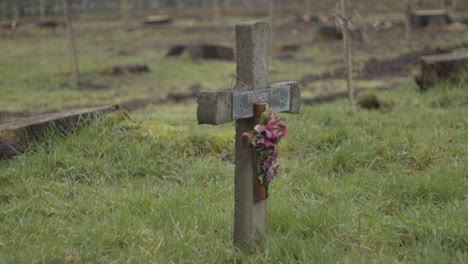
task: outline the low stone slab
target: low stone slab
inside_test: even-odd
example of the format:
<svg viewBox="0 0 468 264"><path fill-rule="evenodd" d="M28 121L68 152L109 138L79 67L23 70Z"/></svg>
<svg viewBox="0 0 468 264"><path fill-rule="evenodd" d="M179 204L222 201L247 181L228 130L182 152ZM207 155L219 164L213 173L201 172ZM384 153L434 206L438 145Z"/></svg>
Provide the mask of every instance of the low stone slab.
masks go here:
<svg viewBox="0 0 468 264"><path fill-rule="evenodd" d="M145 18L144 23L146 25L158 25L167 24L172 22L172 18L170 16L166 15L155 15L153 16L149 16Z"/></svg>
<svg viewBox="0 0 468 264"><path fill-rule="evenodd" d="M410 22L413 27L422 27L441 26L445 26L448 24L452 23L452 20L446 10L417 10L419 11L415 11L411 12L410 17Z"/></svg>
<svg viewBox="0 0 468 264"><path fill-rule="evenodd" d="M49 129L53 129L62 133L65 133L75 127L79 121L92 117L99 116L116 111L118 107L114 106L110 107L90 108L87 109L72 110L30 117L7 123L0 124L0 158L8 158L20 154L25 151L31 141L31 140L41 138Z"/></svg>
<svg viewBox="0 0 468 264"><path fill-rule="evenodd" d="M416 77L416 81L420 87L421 91L427 90L439 80L442 79L446 79L460 72L464 72L468 71L468 53L452 53L447 54L441 54L437 55L425 56L421 57L420 61L421 69L421 76Z"/></svg>

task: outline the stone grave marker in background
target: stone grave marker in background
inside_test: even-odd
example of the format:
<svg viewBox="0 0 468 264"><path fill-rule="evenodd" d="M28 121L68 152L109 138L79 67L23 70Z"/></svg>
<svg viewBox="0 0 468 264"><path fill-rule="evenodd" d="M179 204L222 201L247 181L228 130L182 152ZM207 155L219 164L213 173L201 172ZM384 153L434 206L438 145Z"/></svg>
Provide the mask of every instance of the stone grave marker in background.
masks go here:
<svg viewBox="0 0 468 264"><path fill-rule="evenodd" d="M259 199L255 196L254 183L259 180L255 175L256 164L253 149L243 147L243 134L254 129L254 105L261 103L268 103L274 112L299 113L300 105L300 90L297 82L286 82L268 86L268 24L261 22L247 22L236 25L237 84L232 91L209 92L199 93L197 115L199 124L210 124L217 125L236 120L235 153L235 209L234 232L234 244L241 248L246 249L254 242L266 234L267 228L267 201Z"/></svg>
<svg viewBox="0 0 468 264"><path fill-rule="evenodd" d="M435 84L440 80L450 78L456 78L458 74L468 71L468 53L446 53L448 54L443 54L424 56L420 58L421 72L420 76L416 77L416 81L419 86L421 91L425 91Z"/></svg>
<svg viewBox="0 0 468 264"><path fill-rule="evenodd" d="M87 119L91 117L100 116L116 111L118 107L114 106L110 106L108 107L91 108L75 110L69 110L61 112L39 115L21 119L16 121L0 124L0 158L8 158L23 153L33 139L37 139L42 137L51 129L64 133L77 127L79 122Z"/></svg>

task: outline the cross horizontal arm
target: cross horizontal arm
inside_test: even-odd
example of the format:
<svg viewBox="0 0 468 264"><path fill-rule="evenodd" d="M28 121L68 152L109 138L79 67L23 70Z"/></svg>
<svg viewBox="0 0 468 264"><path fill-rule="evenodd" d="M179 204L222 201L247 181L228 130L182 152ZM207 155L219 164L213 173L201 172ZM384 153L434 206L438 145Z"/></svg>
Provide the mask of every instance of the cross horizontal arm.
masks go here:
<svg viewBox="0 0 468 264"><path fill-rule="evenodd" d="M284 113L297 114L299 114L300 110L301 100L301 94L299 84L297 81L286 81L288 82L283 82L272 84L271 87L275 87L282 86L286 85L290 87L290 95L289 100L290 98L289 106L289 110Z"/></svg>
<svg viewBox="0 0 468 264"><path fill-rule="evenodd" d="M230 91L223 91L221 92L201 92L198 96L198 101L197 118L199 124L207 124L218 125L239 119L252 117L253 113L233 114L233 94L243 94ZM273 105L272 109L275 112L283 112L287 113L298 114L300 109L300 91L298 82L292 81L290 82L285 82L273 84L266 91L270 90L273 91L277 90L281 87L287 87L289 91L288 98L289 96L289 101L281 107ZM254 96L262 93L260 90L259 94L255 94L255 90L250 92L254 95L251 101L247 103L252 105L257 102L264 102L268 103L269 98L258 98Z"/></svg>

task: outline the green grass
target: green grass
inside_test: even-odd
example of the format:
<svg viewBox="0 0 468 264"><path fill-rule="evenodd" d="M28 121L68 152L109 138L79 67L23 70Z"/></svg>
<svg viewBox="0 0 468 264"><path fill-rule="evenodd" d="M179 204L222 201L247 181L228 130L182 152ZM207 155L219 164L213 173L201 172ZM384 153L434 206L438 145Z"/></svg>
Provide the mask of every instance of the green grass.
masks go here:
<svg viewBox="0 0 468 264"><path fill-rule="evenodd" d="M150 106L131 114L134 123L117 114L97 120L65 136L50 133L45 140L34 142L27 152L10 160L0 160L0 263L338 263L466 263L468 259L467 164L467 74L456 79L439 83L435 89L419 95L412 82L403 79L356 81L357 87L370 88L405 82L397 90L376 92L379 99L394 103L390 111L351 111L345 100L318 106L303 106L300 115L283 115L290 133L281 144L280 176L272 183L268 209L268 237L250 254L241 253L232 246L234 182L233 124L218 126L198 126L195 119L196 103ZM184 91L197 82L208 90L219 90L233 83L236 64L229 62L207 61L194 62L182 59L165 59L165 52L171 44L211 41L228 46L233 46L233 33L212 34L208 20L178 19L172 27L142 28L140 20L131 20L129 30L123 30L119 21L80 20L75 22L82 77L100 83L110 84L112 88L99 90L77 89L71 85L64 30L41 31L26 23L16 32L2 32L0 62L0 110L41 112L92 104L107 104L151 97L162 97L170 91ZM296 80L308 73L322 73L341 66L341 47L339 42L316 44L313 35L303 38L313 44L302 46L291 61L270 60L270 81ZM390 58L418 48L401 46L397 40L388 49L371 42L371 51L364 45L355 49L355 62L361 62L371 57ZM309 97L345 90L344 80L318 81L303 87L303 97ZM114 76L109 74L110 65L146 62L152 71L148 74L129 76ZM455 33L433 40L433 47L465 42L467 33ZM228 17L224 26L232 26L242 18Z"/></svg>
<svg viewBox="0 0 468 264"><path fill-rule="evenodd" d="M52 134L43 141L34 143L26 154L0 163L0 263L466 263L468 246L467 179L468 152L466 87L468 76L464 75L456 81L442 82L434 89L422 94L415 91L412 83L407 83L396 90L376 93L379 98L394 100L395 104L390 112L360 110L351 112L345 100L325 105L303 107L300 115L283 115L290 133L282 144L280 176L272 183L268 209L268 238L249 255L238 251L232 246L233 210L233 124L217 126L196 125L194 104L151 107L131 115L136 124L122 119L119 114L100 119L66 136Z"/></svg>

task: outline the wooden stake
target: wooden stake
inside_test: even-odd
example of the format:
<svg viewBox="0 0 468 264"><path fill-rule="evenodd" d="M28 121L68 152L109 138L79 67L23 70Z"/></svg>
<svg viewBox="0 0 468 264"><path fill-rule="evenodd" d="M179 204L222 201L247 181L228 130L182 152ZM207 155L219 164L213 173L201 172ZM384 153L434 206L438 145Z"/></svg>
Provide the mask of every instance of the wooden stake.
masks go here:
<svg viewBox="0 0 468 264"><path fill-rule="evenodd" d="M275 1L277 0L269 0L268 10L269 24L269 39L270 55L274 54L274 49L275 51L274 44L274 37L275 17Z"/></svg>
<svg viewBox="0 0 468 264"><path fill-rule="evenodd" d="M40 19L41 21L45 20L45 0L39 0L39 5L40 15Z"/></svg>
<svg viewBox="0 0 468 264"><path fill-rule="evenodd" d="M250 15L252 15L254 10L253 0L247 0L247 8L249 12Z"/></svg>
<svg viewBox="0 0 468 264"><path fill-rule="evenodd" d="M351 47L349 38L348 33L348 20L346 16L346 0L340 0L341 8L341 15L343 23L342 27L343 27L342 33L345 52L345 59L347 71L347 88L348 98L351 105L354 110L354 94L352 74L352 60Z"/></svg>
<svg viewBox="0 0 468 264"><path fill-rule="evenodd" d="M405 39L406 43L409 43L411 39L411 23L410 18L411 20L411 14L413 10L413 1L411 0L405 0L405 9L406 7L405 14Z"/></svg>
<svg viewBox="0 0 468 264"><path fill-rule="evenodd" d="M312 0L305 0L305 6L304 11L306 15L311 15L312 11Z"/></svg>
<svg viewBox="0 0 468 264"><path fill-rule="evenodd" d="M214 23L216 24L220 24L221 20L221 10L219 2L219 0L212 0Z"/></svg>
<svg viewBox="0 0 468 264"><path fill-rule="evenodd" d="M121 0L120 3L120 10L121 20L123 21L123 25L126 25L128 17L128 0Z"/></svg>
<svg viewBox="0 0 468 264"><path fill-rule="evenodd" d="M19 17L17 5L15 1L13 1L12 7L12 11L13 15L12 13L13 21L14 19L17 23L19 21L16 21L20 18Z"/></svg>
<svg viewBox="0 0 468 264"><path fill-rule="evenodd" d="M56 0L54 6L54 15L58 21L59 19L60 21L60 12L56 12L56 10L59 10L60 3L59 5L60 0Z"/></svg>
<svg viewBox="0 0 468 264"><path fill-rule="evenodd" d="M4 2L2 4L2 21L6 21L8 19L7 16L7 4L8 3Z"/></svg>
<svg viewBox="0 0 468 264"><path fill-rule="evenodd" d="M89 13L88 4L89 0L84 0L83 2L83 6L85 10L84 13L83 17L87 17Z"/></svg>
<svg viewBox="0 0 468 264"><path fill-rule="evenodd" d="M79 74L77 55L76 49L75 38L72 24L72 20L70 15L69 13L69 9L68 0L63 0L64 12L64 16L66 23L67 31L68 35L69 49L69 54L71 61L71 69L73 81L76 86L78 83Z"/></svg>

